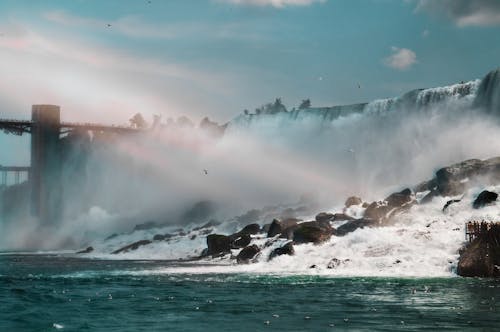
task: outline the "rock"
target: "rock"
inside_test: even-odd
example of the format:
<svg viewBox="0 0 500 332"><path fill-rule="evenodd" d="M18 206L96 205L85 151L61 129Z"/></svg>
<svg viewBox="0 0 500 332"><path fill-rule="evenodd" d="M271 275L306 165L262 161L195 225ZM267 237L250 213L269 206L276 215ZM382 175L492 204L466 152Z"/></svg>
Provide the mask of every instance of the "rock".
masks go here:
<svg viewBox="0 0 500 332"><path fill-rule="evenodd" d="M442 212L445 212L450 205L454 203L457 203L461 201L461 199L456 199L454 200L450 200L446 202L442 209Z"/></svg>
<svg viewBox="0 0 500 332"><path fill-rule="evenodd" d="M315 218L316 221L321 222L327 222L333 220L334 216L334 214L325 212L320 212L322 213L317 214Z"/></svg>
<svg viewBox="0 0 500 332"><path fill-rule="evenodd" d="M417 193L428 191L433 191L437 186L436 181L437 180L434 179L430 180L422 182L413 188L413 190L416 194Z"/></svg>
<svg viewBox="0 0 500 332"><path fill-rule="evenodd" d="M362 199L356 196L350 196L352 197L348 197L345 203L345 207L347 208L353 205L358 205L362 204Z"/></svg>
<svg viewBox="0 0 500 332"><path fill-rule="evenodd" d="M293 228L294 229L297 225L297 223L298 219L293 218L289 218L281 221L277 219L274 219L270 226L267 237L273 237L281 233L284 237L289 238L289 236Z"/></svg>
<svg viewBox="0 0 500 332"><path fill-rule="evenodd" d="M419 204L425 204L430 203L433 199L434 197L439 196L439 192L436 190L432 190L421 199L420 198Z"/></svg>
<svg viewBox="0 0 500 332"><path fill-rule="evenodd" d="M261 229L259 225L255 223L245 226L240 232L237 232L241 235L246 234L250 235L254 235L259 233Z"/></svg>
<svg viewBox="0 0 500 332"><path fill-rule="evenodd" d="M231 248L231 241L229 236L217 234L211 234L206 237L208 238L207 239L208 255L215 256L225 253L229 253Z"/></svg>
<svg viewBox="0 0 500 332"><path fill-rule="evenodd" d="M250 263L251 258L252 259L260 252L260 248L257 245L253 244L255 245L248 246L242 249L236 258L238 264L246 264Z"/></svg>
<svg viewBox="0 0 500 332"><path fill-rule="evenodd" d="M244 234L240 236L231 241L231 249L238 249L243 248L249 245L251 241L251 236L248 234Z"/></svg>
<svg viewBox="0 0 500 332"><path fill-rule="evenodd" d="M261 230L262 232L267 234L269 231L271 224L272 223L267 223L269 224L265 224L263 225Z"/></svg>
<svg viewBox="0 0 500 332"><path fill-rule="evenodd" d="M141 240L131 244L114 251L112 254L116 254L124 252L129 252L127 251L135 250L142 246L152 243L152 241L150 240Z"/></svg>
<svg viewBox="0 0 500 332"><path fill-rule="evenodd" d="M92 246L90 246L85 249L77 252L75 253L77 254L84 254L89 253L95 250L94 249Z"/></svg>
<svg viewBox="0 0 500 332"><path fill-rule="evenodd" d="M333 218L332 221L338 221L351 220L355 220L355 218L350 216L343 213L335 213Z"/></svg>
<svg viewBox="0 0 500 332"><path fill-rule="evenodd" d="M498 197L497 193L484 190L477 197L474 201L473 203L473 207L474 209L478 209L483 207L496 201Z"/></svg>
<svg viewBox="0 0 500 332"><path fill-rule="evenodd" d="M385 201L378 201L370 204L366 209L364 213L364 218L369 219L373 219L371 220L378 221L384 219L393 208L389 207Z"/></svg>
<svg viewBox="0 0 500 332"><path fill-rule="evenodd" d="M357 220L350 221L340 226L336 229L336 235L339 236L343 236L349 233L354 231L359 228L370 227L374 225L375 221L374 220L366 219L355 219Z"/></svg>
<svg viewBox="0 0 500 332"><path fill-rule="evenodd" d="M363 201L362 208L366 208L365 209L369 206L369 203L368 202L364 202Z"/></svg>
<svg viewBox="0 0 500 332"><path fill-rule="evenodd" d="M168 234L158 234L154 235L153 240L156 241L160 241L167 240L173 237L175 235L170 234L166 233Z"/></svg>
<svg viewBox="0 0 500 332"><path fill-rule="evenodd" d="M294 248L292 242L288 242L288 243L281 247L274 249L271 253L269 257L269 261L270 260L278 256L285 255L294 255L295 253Z"/></svg>
<svg viewBox="0 0 500 332"><path fill-rule="evenodd" d="M328 222L309 221L299 224L293 232L293 239L294 243L298 244L303 243L313 243L318 244L323 242L329 240L334 231Z"/></svg>
<svg viewBox="0 0 500 332"><path fill-rule="evenodd" d="M415 203L415 198L412 193L410 189L407 188L399 192L394 193L385 198L383 201L374 202L369 205L366 209L364 215L364 219L371 219L381 224L389 219L398 213L407 209Z"/></svg>
<svg viewBox="0 0 500 332"><path fill-rule="evenodd" d="M485 175L491 171L489 168L496 170L495 161L491 161L486 167L487 163L477 159L472 159L439 169L436 173L435 179L438 192L443 196L454 196L462 194L466 188L466 182L471 179L480 175Z"/></svg>
<svg viewBox="0 0 500 332"><path fill-rule="evenodd" d="M400 192L394 193L387 197L385 200L390 207L401 207L413 201L412 193L410 189L406 188Z"/></svg>
<svg viewBox="0 0 500 332"><path fill-rule="evenodd" d="M328 264L327 263L327 268L329 269L333 269L341 265L342 264L346 263L350 261L349 259L341 260L340 260L336 258L332 258Z"/></svg>

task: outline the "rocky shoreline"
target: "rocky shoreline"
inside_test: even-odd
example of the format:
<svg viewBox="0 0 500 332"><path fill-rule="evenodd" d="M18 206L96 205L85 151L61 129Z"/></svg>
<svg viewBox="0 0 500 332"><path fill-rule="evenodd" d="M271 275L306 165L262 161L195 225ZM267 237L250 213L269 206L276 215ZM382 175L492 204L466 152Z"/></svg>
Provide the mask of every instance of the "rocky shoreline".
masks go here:
<svg viewBox="0 0 500 332"><path fill-rule="evenodd" d="M174 234L157 234L151 239L143 239L114 250L113 254L128 252L159 241L169 241L173 238L186 237L193 239L198 236L206 236L206 247L199 256L189 258L209 260L222 257L228 258L238 264L249 264L263 259L269 261L283 255L294 256L297 246L308 244L319 245L335 237L341 237L362 228L383 227L393 225L399 215L405 213L415 205L425 205L438 196L451 198L443 207L443 214L452 205L462 200L456 197L462 195L470 188L483 188L500 183L500 157L484 160L472 159L439 169L433 178L417 185L391 194L382 200L371 202L364 202L361 198L354 196L347 198L342 211L330 211L317 213L314 220L302 220L290 217L284 218L276 218L269 224L250 223L234 234L222 234L212 233L216 223L212 221L198 227L187 233L181 230ZM466 277L500 277L500 231L498 226L492 226L489 230L461 248L457 271L458 275ZM494 204L498 204L498 193L484 190L471 203L471 208L478 209ZM333 269L346 262L334 257L328 263L326 268ZM79 253L92 253L93 248L89 247Z"/></svg>

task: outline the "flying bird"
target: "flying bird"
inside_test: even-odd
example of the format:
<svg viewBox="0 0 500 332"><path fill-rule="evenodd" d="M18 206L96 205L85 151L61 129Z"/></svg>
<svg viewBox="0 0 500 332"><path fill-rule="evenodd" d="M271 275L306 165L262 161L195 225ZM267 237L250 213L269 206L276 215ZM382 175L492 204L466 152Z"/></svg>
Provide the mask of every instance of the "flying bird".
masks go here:
<svg viewBox="0 0 500 332"><path fill-rule="evenodd" d="M358 89L362 88L361 87L359 83L358 84Z"/></svg>
<svg viewBox="0 0 500 332"><path fill-rule="evenodd" d="M208 175L208 171L206 169L202 170L204 171L205 175Z"/></svg>
<svg viewBox="0 0 500 332"><path fill-rule="evenodd" d="M107 27L111 27L111 23L110 25L108 22Z"/></svg>

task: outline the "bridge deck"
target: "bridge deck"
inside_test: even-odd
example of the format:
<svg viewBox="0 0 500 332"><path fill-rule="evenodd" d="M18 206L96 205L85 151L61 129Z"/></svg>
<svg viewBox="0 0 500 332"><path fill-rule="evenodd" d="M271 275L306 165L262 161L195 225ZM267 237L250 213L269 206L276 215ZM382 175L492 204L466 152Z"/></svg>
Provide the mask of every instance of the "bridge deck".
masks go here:
<svg viewBox="0 0 500 332"><path fill-rule="evenodd" d="M109 125L94 123L81 123L65 122L61 122L60 127L62 130L67 129L81 129L95 131L111 131L125 133L133 133L144 132L146 129L140 129L128 126L118 125ZM8 131L22 134L23 133L29 133L34 122L30 120L0 119L0 128Z"/></svg>

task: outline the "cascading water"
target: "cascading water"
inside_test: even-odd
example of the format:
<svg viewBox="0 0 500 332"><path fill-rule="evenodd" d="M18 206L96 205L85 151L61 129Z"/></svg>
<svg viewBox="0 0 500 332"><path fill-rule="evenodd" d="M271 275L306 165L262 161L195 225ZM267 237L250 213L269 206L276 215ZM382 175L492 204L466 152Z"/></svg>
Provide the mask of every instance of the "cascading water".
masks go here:
<svg viewBox="0 0 500 332"><path fill-rule="evenodd" d="M328 212L342 212L343 202L348 195L359 194L367 201L379 199L391 191L416 184L432 177L437 168L470 158L486 159L500 154L500 123L495 117L498 113L498 97L500 90L498 71L494 71L484 79L437 88L414 90L400 97L374 101L369 103L327 108L313 108L267 113L240 115L229 123L224 136L217 146L217 157L232 155L235 159L245 158L245 152L257 159L252 167L260 167L259 174L275 186L274 176L295 183L305 190L315 189L329 199ZM464 243L463 223L471 218L492 220L500 218L500 210L497 204L481 210L471 209L471 202L482 188L476 187L467 191L461 202L442 212L446 197L435 198L430 204L415 206L399 217L392 226L358 230L343 237L335 237L320 246L310 245L295 246L296 256L281 256L268 262L269 253L287 240L281 240L263 250L255 264L234 267L228 259L216 262L230 265L199 268L171 269L167 272L282 272L344 275L411 276L443 276L452 274L458 258L458 250ZM110 251L133 241L151 237L156 233L172 232L172 227L142 231L103 242L95 241L96 257L131 258L181 258L198 255L205 246L205 237L193 223L184 227L189 236L178 236L169 242L157 242L133 252L108 256ZM215 233L229 234L242 226L233 220L213 227ZM261 224L270 222L270 215L257 217L253 220ZM315 216L305 212L296 216L308 221ZM349 213L360 216L363 210L360 205ZM486 189L500 191L500 184L494 184ZM333 258L336 262L334 270L327 267ZM253 239L262 246L268 239ZM241 186L241 192L259 187L255 184L254 188ZM253 150L245 150L249 141L253 144ZM236 143L237 149L223 150ZM297 186L289 185L286 189L297 190ZM242 150L241 154L231 155ZM302 172L294 173L299 168Z"/></svg>

